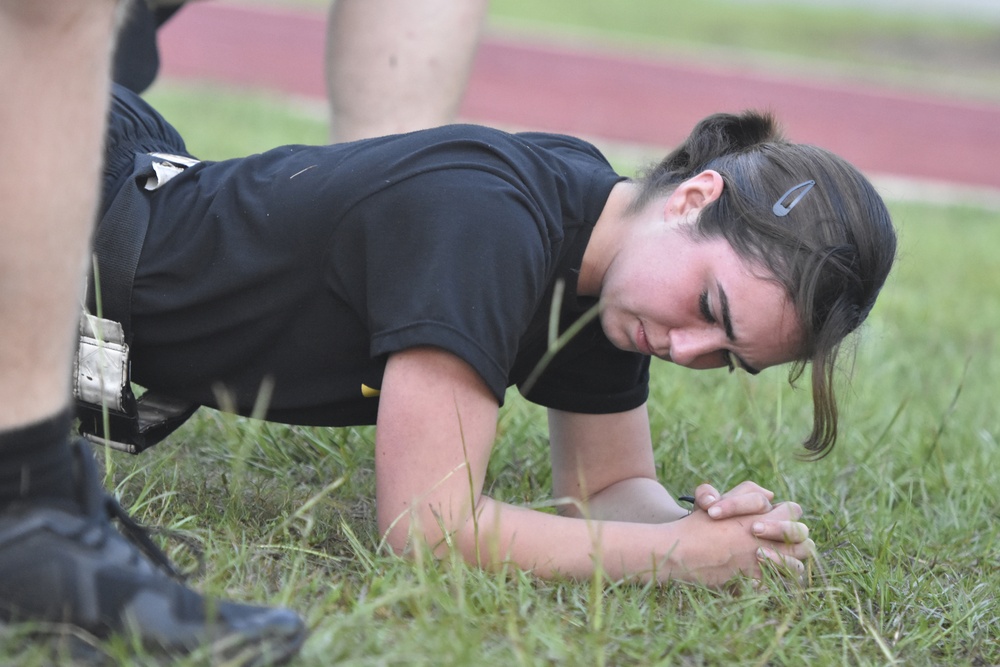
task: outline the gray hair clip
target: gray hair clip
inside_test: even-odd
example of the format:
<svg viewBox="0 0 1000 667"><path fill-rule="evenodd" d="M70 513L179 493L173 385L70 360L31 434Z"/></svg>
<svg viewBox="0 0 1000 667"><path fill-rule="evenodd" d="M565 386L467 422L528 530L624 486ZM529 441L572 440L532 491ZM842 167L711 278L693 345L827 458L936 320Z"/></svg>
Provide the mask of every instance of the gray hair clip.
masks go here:
<svg viewBox="0 0 1000 667"><path fill-rule="evenodd" d="M790 212L809 191L815 184L815 180L807 180L791 188L782 195L772 207L772 211L776 216L781 217L787 216ZM782 204L797 190L802 190L786 205Z"/></svg>

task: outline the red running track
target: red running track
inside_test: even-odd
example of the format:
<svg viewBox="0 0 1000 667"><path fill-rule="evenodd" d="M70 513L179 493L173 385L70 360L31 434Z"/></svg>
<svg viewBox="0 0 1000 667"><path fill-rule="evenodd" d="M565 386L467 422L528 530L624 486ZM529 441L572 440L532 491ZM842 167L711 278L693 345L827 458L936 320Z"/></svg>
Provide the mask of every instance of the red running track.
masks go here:
<svg viewBox="0 0 1000 667"><path fill-rule="evenodd" d="M869 173L1000 189L1000 104L939 98L826 81L783 78L740 67L700 67L653 58L600 51L549 47L536 42L512 41L488 36L481 45L460 115L471 122L577 134L586 138L669 147L681 140L697 120L713 112L765 107L775 112L793 140L821 145L839 154ZM161 32L163 77L217 81L324 99L323 69L325 18L324 12L243 6L219 2L189 3Z"/></svg>

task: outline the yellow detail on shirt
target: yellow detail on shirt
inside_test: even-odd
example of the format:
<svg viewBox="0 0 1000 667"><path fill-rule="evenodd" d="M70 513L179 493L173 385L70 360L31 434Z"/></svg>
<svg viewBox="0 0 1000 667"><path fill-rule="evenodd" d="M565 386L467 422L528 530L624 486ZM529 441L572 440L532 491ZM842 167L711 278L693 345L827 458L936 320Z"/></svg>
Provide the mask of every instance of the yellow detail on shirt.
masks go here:
<svg viewBox="0 0 1000 667"><path fill-rule="evenodd" d="M380 394L380 390L368 386L362 383L361 390L362 396L366 398L378 397Z"/></svg>

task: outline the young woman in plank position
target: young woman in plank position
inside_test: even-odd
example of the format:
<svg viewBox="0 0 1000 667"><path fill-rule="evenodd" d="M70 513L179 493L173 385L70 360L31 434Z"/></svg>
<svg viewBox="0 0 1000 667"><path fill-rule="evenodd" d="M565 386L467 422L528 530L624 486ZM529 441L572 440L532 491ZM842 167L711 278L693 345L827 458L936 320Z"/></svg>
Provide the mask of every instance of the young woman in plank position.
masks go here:
<svg viewBox="0 0 1000 667"><path fill-rule="evenodd" d="M511 134L483 127L458 125L331 146L286 146L240 159L193 163L176 131L138 97L117 89L112 105L104 206L111 209L123 189L135 188L144 203L145 234L130 296L133 379L145 387L201 405L214 406L219 386L241 411L250 412L265 379L274 386L267 419L306 425L376 424L375 459L378 527L398 552L416 538L441 552L449 541L471 562L492 568L508 562L542 576L588 577L598 562L611 577L722 583L739 574L760 578L763 563L799 572L814 548L797 503L772 503L774 494L749 481L723 494L709 485L698 486L693 513L657 482L647 411L650 356L695 370L726 367L752 373L790 362L795 376L810 364L815 424L804 445L816 455L828 451L837 437L837 413L831 378L839 344L869 313L895 258L895 233L883 202L860 172L824 149L787 142L768 115L714 115L700 122L686 141L640 180L625 179L588 143L566 136L537 133ZM484 496L483 485L505 389L511 385L548 410L554 497L569 500L557 515L530 510ZM596 306L599 316L585 322L551 360L546 356L552 308L564 333Z"/></svg>

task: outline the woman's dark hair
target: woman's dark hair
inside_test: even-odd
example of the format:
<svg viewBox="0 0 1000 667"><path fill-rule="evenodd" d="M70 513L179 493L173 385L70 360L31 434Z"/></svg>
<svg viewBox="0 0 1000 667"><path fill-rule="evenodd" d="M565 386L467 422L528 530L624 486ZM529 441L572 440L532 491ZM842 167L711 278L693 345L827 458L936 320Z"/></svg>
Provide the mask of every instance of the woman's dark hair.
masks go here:
<svg viewBox="0 0 1000 667"><path fill-rule="evenodd" d="M639 179L639 193L629 208L636 212L658 195L666 194L682 182L706 170L718 171L725 183L720 197L703 209L694 231L704 237L724 237L741 257L767 269L788 292L806 332L802 351L790 370L789 381L795 383L810 362L814 411L813 431L803 445L818 458L826 455L836 442L838 413L832 379L841 342L866 319L887 277L895 257L896 238L889 213L873 186L858 170L834 154L814 146L787 142L772 115L749 111L739 115L717 114L701 120L684 143Z"/></svg>

